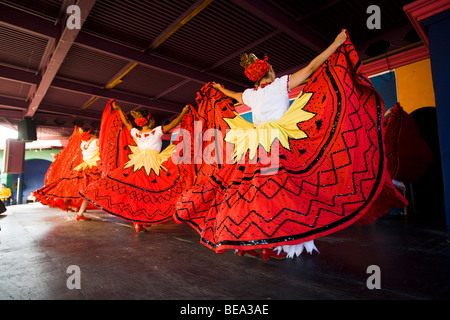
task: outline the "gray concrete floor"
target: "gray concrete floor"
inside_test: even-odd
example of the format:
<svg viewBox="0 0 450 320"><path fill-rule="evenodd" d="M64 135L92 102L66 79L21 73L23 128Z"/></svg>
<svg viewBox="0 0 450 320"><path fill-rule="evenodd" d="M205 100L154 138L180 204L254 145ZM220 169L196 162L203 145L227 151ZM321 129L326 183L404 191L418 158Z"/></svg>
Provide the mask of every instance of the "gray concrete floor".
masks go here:
<svg viewBox="0 0 450 320"><path fill-rule="evenodd" d="M149 232L137 234L128 222L123 221L100 211L93 211L86 213L94 220L87 222L76 222L74 213L68 213L36 203L6 207L8 211L0 216L0 300L94 300L98 299L115 300L290 300L313 299L450 299L450 246L444 226L426 227L419 223L413 223L404 217L386 216L371 226L353 226L315 241L320 253L298 257L294 259L264 261L260 258L240 257L229 251L219 255L200 244L198 234L187 225L179 225L171 222L151 227ZM366 271L371 264L379 267L380 289L369 289L366 282L374 273ZM80 289L69 289L67 283L76 274L67 270L72 264L80 268Z"/></svg>

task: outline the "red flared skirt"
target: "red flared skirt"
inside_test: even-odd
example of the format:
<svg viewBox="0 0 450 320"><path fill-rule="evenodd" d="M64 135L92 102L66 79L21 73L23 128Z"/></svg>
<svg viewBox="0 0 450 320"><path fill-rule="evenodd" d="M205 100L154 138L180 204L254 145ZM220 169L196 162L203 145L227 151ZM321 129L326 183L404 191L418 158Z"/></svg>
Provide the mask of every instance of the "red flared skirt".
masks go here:
<svg viewBox="0 0 450 320"><path fill-rule="evenodd" d="M103 166L103 176L82 190L80 195L97 207L108 213L128 221L144 224L156 224L171 220L176 209L176 203L183 192L192 185L194 171L190 164L184 164L176 165L169 156L162 163L157 174L153 169L149 170L144 167L139 168L134 166L126 168L131 152L130 146L136 150L135 144L129 132L124 126L117 111L112 108L112 99L105 108L102 118L100 137L100 150ZM193 128L195 110L191 110L181 121L180 127L189 131ZM180 139L180 141L191 143Z"/></svg>
<svg viewBox="0 0 450 320"><path fill-rule="evenodd" d="M95 166L81 171L72 170L69 173L55 181L54 181L33 193L42 204L52 207L56 207L66 211L72 208L79 209L83 200L79 193L80 191L85 189L90 183L99 179L102 173L99 166ZM91 205L86 208L89 209L94 209L97 207Z"/></svg>
<svg viewBox="0 0 450 320"><path fill-rule="evenodd" d="M201 235L201 242L213 250L230 249L250 249L299 244L337 231L359 221L372 221L386 213L385 208L377 209L373 206L377 201L385 202L384 195L401 207L406 201L397 191L389 192L392 182L386 170L382 129L383 124L384 104L368 78L360 72L360 62L352 43L348 39L313 76L303 91L313 96L302 109L315 114L311 119L298 123L298 129L303 130L307 136L301 139L289 138L289 149L281 145L270 152L278 152L279 163L271 175L263 161L252 163L247 154L245 163L208 166L203 163L198 169L196 184L181 197L175 216L176 221L189 223ZM230 128L223 119L236 117L232 103L210 86L205 86L198 96L199 109L198 114L208 124L204 129L214 128L225 131Z"/></svg>
<svg viewBox="0 0 450 320"><path fill-rule="evenodd" d="M91 184L81 192L82 196L96 206L108 213L128 221L144 224L158 224L172 219L174 213L176 208L176 204L183 191L190 185L188 178L188 173L185 174L169 159L162 164L166 170L162 169L158 175L152 170L148 176L144 168L134 171L133 167L127 168L118 168L111 171L105 176Z"/></svg>

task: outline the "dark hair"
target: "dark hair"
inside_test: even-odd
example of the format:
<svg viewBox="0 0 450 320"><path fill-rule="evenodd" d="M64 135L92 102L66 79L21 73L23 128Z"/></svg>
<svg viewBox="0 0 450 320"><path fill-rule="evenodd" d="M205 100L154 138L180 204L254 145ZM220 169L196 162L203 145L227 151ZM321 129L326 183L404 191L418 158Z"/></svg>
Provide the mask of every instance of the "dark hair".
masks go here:
<svg viewBox="0 0 450 320"><path fill-rule="evenodd" d="M90 133L92 135L94 135L98 137L98 131L100 131L96 128L92 126L88 126L86 127L82 127L83 132L89 132L87 131L91 130Z"/></svg>

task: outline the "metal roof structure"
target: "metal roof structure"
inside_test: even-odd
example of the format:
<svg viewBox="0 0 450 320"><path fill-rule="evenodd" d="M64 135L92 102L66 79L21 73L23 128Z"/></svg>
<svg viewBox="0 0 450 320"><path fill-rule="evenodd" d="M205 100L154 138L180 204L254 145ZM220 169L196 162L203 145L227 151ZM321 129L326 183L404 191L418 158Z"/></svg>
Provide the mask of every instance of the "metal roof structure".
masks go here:
<svg viewBox="0 0 450 320"><path fill-rule="evenodd" d="M238 91L252 85L245 77L238 57L242 52L267 53L277 75L287 74L303 67L330 44L342 28L346 28L362 60L378 54L398 49L419 40L403 9L410 0L362 0L358 1L342 0L153 0L1 0L0 5L0 124L17 128L17 122L26 117L33 117L38 129L38 137L69 135L73 130L74 125L98 127L103 109L109 99L115 98L126 112L144 107L150 108L159 123L169 120L179 113L185 104L194 103L197 91L208 81L218 82L230 89ZM375 4L380 9L381 29L369 29L366 24L370 16L369 7ZM68 28L75 16L80 18L80 28ZM66 12L71 4L80 8L78 17L76 11Z"/></svg>

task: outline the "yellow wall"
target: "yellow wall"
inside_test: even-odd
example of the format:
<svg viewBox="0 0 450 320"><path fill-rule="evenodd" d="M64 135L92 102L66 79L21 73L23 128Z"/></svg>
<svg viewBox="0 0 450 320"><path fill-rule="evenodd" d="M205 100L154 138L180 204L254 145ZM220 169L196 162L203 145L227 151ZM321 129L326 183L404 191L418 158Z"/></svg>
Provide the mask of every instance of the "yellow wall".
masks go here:
<svg viewBox="0 0 450 320"><path fill-rule="evenodd" d="M435 106L435 98L431 70L430 59L426 59L408 65L396 68L395 70L397 82L397 96L400 104L406 112L410 113L419 108L424 107Z"/></svg>

